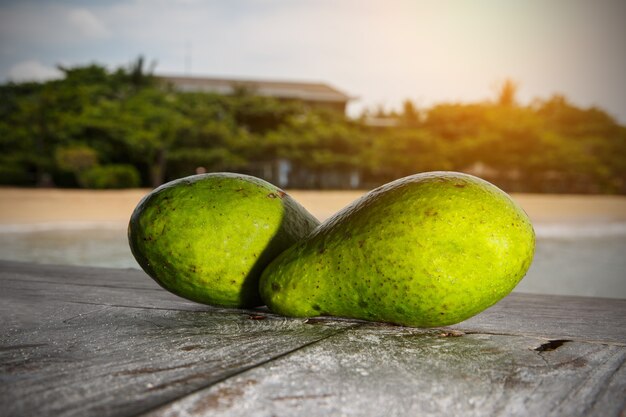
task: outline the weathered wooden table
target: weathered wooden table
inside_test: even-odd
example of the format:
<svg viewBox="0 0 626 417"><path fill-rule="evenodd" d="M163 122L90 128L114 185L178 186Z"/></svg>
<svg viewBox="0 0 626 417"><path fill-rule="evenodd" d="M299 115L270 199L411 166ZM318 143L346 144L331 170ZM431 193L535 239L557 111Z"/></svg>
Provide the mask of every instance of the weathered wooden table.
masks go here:
<svg viewBox="0 0 626 417"><path fill-rule="evenodd" d="M0 261L1 334L0 339L0 416L200 416L315 416L319 415L424 416L517 416L625 416L626 399L626 300L526 295L513 294L489 310L461 324L443 329L416 329L338 319L286 319L261 310L253 311L218 309L189 302L165 292L141 271L38 265Z"/></svg>

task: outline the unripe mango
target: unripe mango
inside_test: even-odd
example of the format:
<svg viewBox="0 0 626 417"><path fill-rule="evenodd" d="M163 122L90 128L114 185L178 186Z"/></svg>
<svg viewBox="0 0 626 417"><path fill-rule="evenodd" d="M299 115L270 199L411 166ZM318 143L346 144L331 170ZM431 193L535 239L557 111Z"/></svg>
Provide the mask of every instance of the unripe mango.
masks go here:
<svg viewBox="0 0 626 417"><path fill-rule="evenodd" d="M288 316L303 317L329 315L423 327L448 325L467 319L494 304L510 292L527 272L534 254L535 236L530 220L521 208L505 193L493 185L474 176L450 172L434 172L414 175L390 183L368 193L326 221L307 237L284 252L268 266L261 277L260 290L263 299L272 311Z"/></svg>
<svg viewBox="0 0 626 417"><path fill-rule="evenodd" d="M166 289L182 297L205 304L229 307L253 307L261 304L258 288L259 277L266 265L285 249L306 235L320 223L313 216L282 190L260 179L245 175L226 173L214 173L187 177L165 184L148 194L138 205L131 216L128 233L131 250L139 264L154 280Z"/></svg>

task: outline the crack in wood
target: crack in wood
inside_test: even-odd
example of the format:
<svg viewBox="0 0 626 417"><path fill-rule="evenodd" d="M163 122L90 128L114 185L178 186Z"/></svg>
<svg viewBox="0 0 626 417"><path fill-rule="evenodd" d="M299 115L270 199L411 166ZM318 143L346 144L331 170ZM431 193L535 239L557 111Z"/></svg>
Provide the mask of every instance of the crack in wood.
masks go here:
<svg viewBox="0 0 626 417"><path fill-rule="evenodd" d="M571 340L567 339L554 339L542 344L539 346L533 349L534 350L538 352L554 351L555 350L559 348L565 344L571 342Z"/></svg>
<svg viewBox="0 0 626 417"><path fill-rule="evenodd" d="M204 346L199 344L194 344L196 345L187 345L180 348L181 351L186 351L186 352L194 350L196 350L204 348Z"/></svg>
<svg viewBox="0 0 626 417"><path fill-rule="evenodd" d="M545 339L545 336L530 333L520 332L501 332L469 330L464 329L463 332L468 335L481 335L504 336L517 336L530 338L537 339ZM619 342L607 340L599 340L583 338L571 338L567 339L554 339L557 340L564 340L568 342L573 342L586 343L610 346L615 346L622 347L626 346L626 343ZM444 327L442 330L446 330Z"/></svg>
<svg viewBox="0 0 626 417"><path fill-rule="evenodd" d="M245 373L255 368L261 367L279 359L284 358L297 352L302 350L345 332L351 330L358 328L363 326L362 322L354 325L339 329L325 336L292 349L257 363L242 368L234 372L231 372L205 385L186 393L184 396L158 404L135 415L136 416L140 416L147 415L154 412L160 408L179 401L183 398L187 397L201 391L206 390L216 385ZM186 378L195 378L200 377L203 375L196 374ZM150 387L150 390L156 389L160 386ZM181 382L176 380L169 383Z"/></svg>
<svg viewBox="0 0 626 417"><path fill-rule="evenodd" d="M172 370L189 368L198 364L194 362L195 363L190 363L182 365L169 367L157 368L144 368L132 369L123 371L119 371L112 374L114 376L130 375L133 376L145 374L152 374L160 372L168 371ZM150 389L158 389L154 387Z"/></svg>

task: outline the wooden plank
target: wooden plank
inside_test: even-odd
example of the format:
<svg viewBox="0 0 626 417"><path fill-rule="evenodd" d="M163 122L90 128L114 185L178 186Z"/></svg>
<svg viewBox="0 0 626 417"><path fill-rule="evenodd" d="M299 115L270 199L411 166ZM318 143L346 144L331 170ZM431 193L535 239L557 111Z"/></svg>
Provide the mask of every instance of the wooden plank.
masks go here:
<svg viewBox="0 0 626 417"><path fill-rule="evenodd" d="M35 325L43 326L49 321L66 320L79 314L83 314L108 306L126 306L130 308L152 308L197 311L206 311L207 307L178 297L162 289L142 271L131 270L59 266L0 261L0 313L4 320L0 327L28 329Z"/></svg>
<svg viewBox="0 0 626 417"><path fill-rule="evenodd" d="M130 416L155 410L151 415L173 415L184 410L187 414L258 415L389 414L462 415L618 415L624 408L626 370L624 364L626 319L625 300L559 297L513 294L477 317L447 329L424 330L330 318L306 320L281 318L264 310L219 309L192 303L165 292L141 271L25 264L1 261L0 270L0 405L3 415L59 415Z"/></svg>
<svg viewBox="0 0 626 417"><path fill-rule="evenodd" d="M64 265L48 265L0 260L0 270L2 274L1 280L18 279L22 281L39 281L69 284L109 287L121 287L133 289L138 288L161 288L142 271L135 269L124 269L89 267L85 266L75 267Z"/></svg>
<svg viewBox="0 0 626 417"><path fill-rule="evenodd" d="M0 402L3 406L3 415L14 416L36 415L65 416L131 416L184 395L336 333L343 325L333 327L307 326L294 321L271 318L260 320L238 312L195 312L131 309L120 307L105 307L67 320L19 331L4 332L0 339L0 373L1 377Z"/></svg>
<svg viewBox="0 0 626 417"><path fill-rule="evenodd" d="M52 416L132 416L332 335L354 324L336 321L331 327L303 325L301 320L289 320L274 316L260 316L253 312L212 308L185 301L160 289L143 274L105 269L52 267L3 263L0 273L0 310L3 319L0 323L0 403L3 416L47 415ZM122 283L119 278L126 274L132 282L141 276L141 282ZM63 271L67 272L69 282L63 282Z"/></svg>
<svg viewBox="0 0 626 417"><path fill-rule="evenodd" d="M517 293L512 293L497 304L484 312L451 328L469 332L537 336L555 339L568 339L572 340L606 342L626 345L626 300L601 298L562 296L552 296Z"/></svg>
<svg viewBox="0 0 626 417"><path fill-rule="evenodd" d="M197 416L326 416L330 415L389 416L587 416L622 416L626 405L626 349L621 346L579 342L550 343L542 339L520 336L449 333L367 325L346 331L259 367L250 370L146 414L150 417Z"/></svg>
<svg viewBox="0 0 626 417"><path fill-rule="evenodd" d="M450 327L468 332L522 335L561 339L606 342L626 344L626 300L583 297L553 296L513 293L489 309L460 324ZM205 311L212 308L179 298L163 290L142 271L135 270L39 265L15 262L0 261L0 289L14 288L17 284L21 296L36 297L38 304L44 298L47 303L51 296L68 303L79 302L106 305L120 305L129 307L166 308L201 311ZM74 298L75 290L70 285L97 287L97 291L84 291L79 299ZM62 284L52 292L46 285ZM36 282L31 287L25 281Z"/></svg>

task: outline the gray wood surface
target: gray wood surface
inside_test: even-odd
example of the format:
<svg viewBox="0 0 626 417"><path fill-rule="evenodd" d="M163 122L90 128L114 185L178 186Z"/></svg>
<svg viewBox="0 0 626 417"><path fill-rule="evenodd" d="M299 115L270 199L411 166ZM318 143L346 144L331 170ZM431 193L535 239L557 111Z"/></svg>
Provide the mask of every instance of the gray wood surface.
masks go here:
<svg viewBox="0 0 626 417"><path fill-rule="evenodd" d="M449 328L425 330L340 319L287 319L260 309L252 311L212 308L183 300L161 289L141 271L41 265L0 261L0 416L131 416L226 415L231 416L404 415L488 415L621 416L626 411L626 300L512 294L492 308L467 321Z"/></svg>

